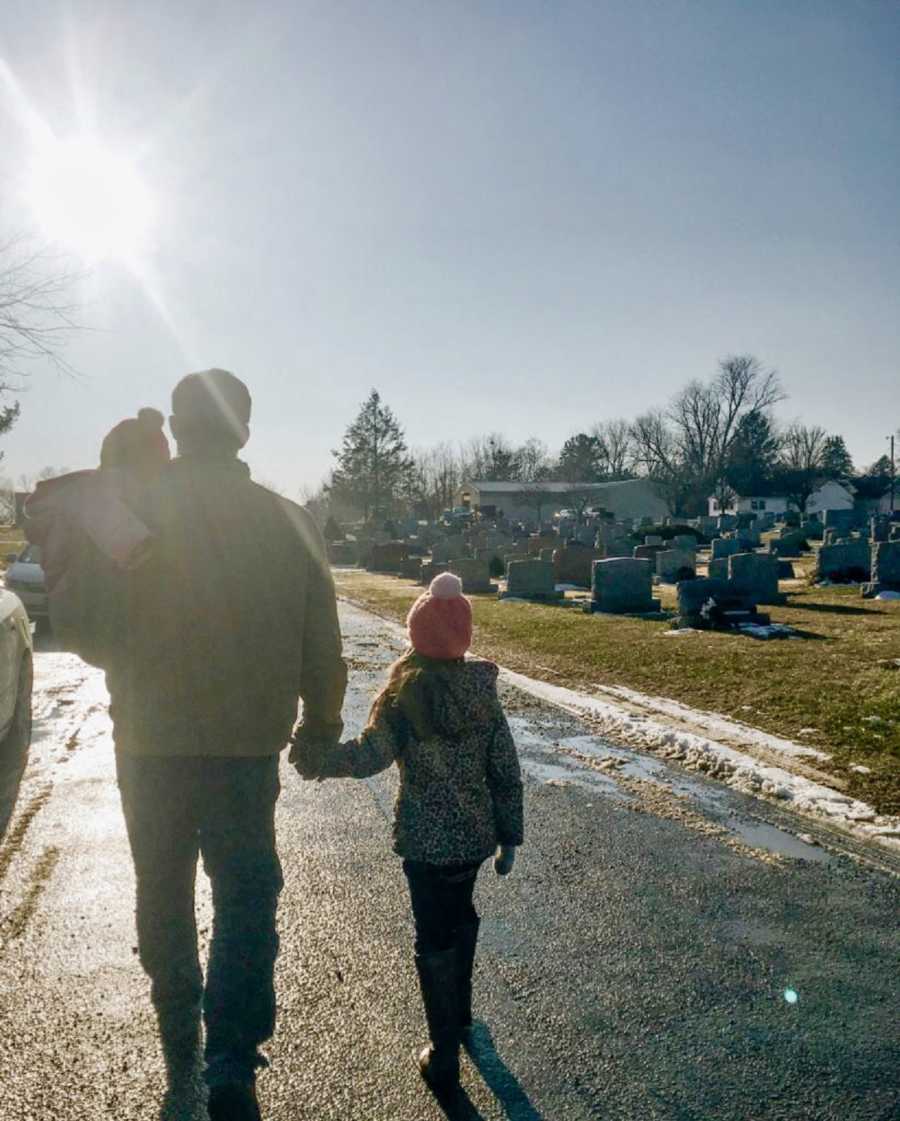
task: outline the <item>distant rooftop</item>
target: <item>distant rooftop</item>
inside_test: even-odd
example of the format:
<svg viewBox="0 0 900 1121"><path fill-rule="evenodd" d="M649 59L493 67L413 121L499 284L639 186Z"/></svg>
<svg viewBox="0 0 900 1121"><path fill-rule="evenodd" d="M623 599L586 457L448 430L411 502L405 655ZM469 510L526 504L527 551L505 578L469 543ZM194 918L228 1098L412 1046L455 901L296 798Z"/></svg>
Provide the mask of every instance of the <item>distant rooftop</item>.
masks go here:
<svg viewBox="0 0 900 1121"><path fill-rule="evenodd" d="M516 493L526 490L540 490L550 494L564 494L574 491L602 491L611 487L620 487L624 485L647 483L646 479L639 478L627 480L612 480L595 483L583 483L560 481L535 482L472 480L466 483L463 489L470 488L475 490L499 493Z"/></svg>

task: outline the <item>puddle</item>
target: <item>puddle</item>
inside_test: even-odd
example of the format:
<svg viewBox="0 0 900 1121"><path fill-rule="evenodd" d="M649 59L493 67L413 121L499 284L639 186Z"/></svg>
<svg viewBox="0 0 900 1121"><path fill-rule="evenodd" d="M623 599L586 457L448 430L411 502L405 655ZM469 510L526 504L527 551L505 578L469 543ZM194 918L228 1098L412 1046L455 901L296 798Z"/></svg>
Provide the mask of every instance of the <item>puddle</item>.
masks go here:
<svg viewBox="0 0 900 1121"><path fill-rule="evenodd" d="M722 822L723 826L738 836L749 845L789 857L823 863L831 863L834 859L829 853L818 847L807 844L791 834L776 827L760 822L746 822L730 816Z"/></svg>

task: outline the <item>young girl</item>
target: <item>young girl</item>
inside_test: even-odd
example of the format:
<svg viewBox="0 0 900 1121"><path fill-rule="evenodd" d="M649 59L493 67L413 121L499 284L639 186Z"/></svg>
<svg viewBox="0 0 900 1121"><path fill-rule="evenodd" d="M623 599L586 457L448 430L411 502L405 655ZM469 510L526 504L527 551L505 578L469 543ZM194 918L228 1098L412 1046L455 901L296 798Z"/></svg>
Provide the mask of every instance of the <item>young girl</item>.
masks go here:
<svg viewBox="0 0 900 1121"><path fill-rule="evenodd" d="M419 1070L435 1089L450 1089L459 1082L459 1042L472 1023L472 975L479 924L472 898L481 862L495 853L494 869L502 876L512 871L516 848L523 840L522 784L516 749L496 692L497 667L488 661L464 659L472 637L471 607L458 577L448 573L438 576L413 606L406 620L411 649L393 665L388 683L374 702L366 729L359 738L317 755L297 745L292 757L304 778L367 777L398 763L400 788L395 808L394 849L403 859L416 929L415 958L431 1043L419 1055Z"/></svg>

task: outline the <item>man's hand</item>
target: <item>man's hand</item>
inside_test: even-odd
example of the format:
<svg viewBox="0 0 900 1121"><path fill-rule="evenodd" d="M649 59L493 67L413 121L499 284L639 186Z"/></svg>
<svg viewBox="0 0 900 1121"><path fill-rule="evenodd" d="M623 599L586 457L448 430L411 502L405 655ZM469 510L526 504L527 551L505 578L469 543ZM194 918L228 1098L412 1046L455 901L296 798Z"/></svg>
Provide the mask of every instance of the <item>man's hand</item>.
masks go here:
<svg viewBox="0 0 900 1121"><path fill-rule="evenodd" d="M499 845L494 858L494 867L495 871L498 876L508 876L513 869L516 856L516 847L511 845Z"/></svg>
<svg viewBox="0 0 900 1121"><path fill-rule="evenodd" d="M292 738L289 756L289 762L304 780L321 780L324 759L329 747L333 746L331 742L318 737L311 736L301 728L297 730Z"/></svg>

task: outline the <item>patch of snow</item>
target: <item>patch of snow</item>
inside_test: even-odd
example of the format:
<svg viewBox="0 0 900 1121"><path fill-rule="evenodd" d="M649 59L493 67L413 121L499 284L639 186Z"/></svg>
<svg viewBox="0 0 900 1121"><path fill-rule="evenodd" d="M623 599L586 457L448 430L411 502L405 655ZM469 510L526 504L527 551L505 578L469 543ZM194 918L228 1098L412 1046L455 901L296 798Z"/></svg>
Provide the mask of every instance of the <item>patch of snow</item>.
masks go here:
<svg viewBox="0 0 900 1121"><path fill-rule="evenodd" d="M664 714L686 722L700 725L714 735L765 749L789 757L812 757L824 761L830 760L831 756L826 752L761 731L743 723L706 710L698 710L669 699L646 694L621 686L604 685L598 687L602 692L649 710L655 714Z"/></svg>
<svg viewBox="0 0 900 1121"><path fill-rule="evenodd" d="M877 594L874 598L881 601L891 601L900 600L900 591L886 590Z"/></svg>
<svg viewBox="0 0 900 1121"><path fill-rule="evenodd" d="M795 628L785 624L760 624L744 623L739 625L738 630L747 636L765 640L770 639L797 637Z"/></svg>
<svg viewBox="0 0 900 1121"><path fill-rule="evenodd" d="M900 837L900 820L879 816L872 807L821 784L766 763L714 740L623 709L621 705L559 686L539 681L505 669L500 674L507 683L591 722L601 735L627 742L701 772L745 793L786 802L795 810L843 827L859 836L885 841ZM811 754L801 746L782 741L789 755ZM660 710L665 706L675 709L679 716L692 711L674 702L662 702ZM757 732L762 742L778 739ZM729 724L722 718L717 718L720 724ZM618 689L623 694L630 694L630 690Z"/></svg>

